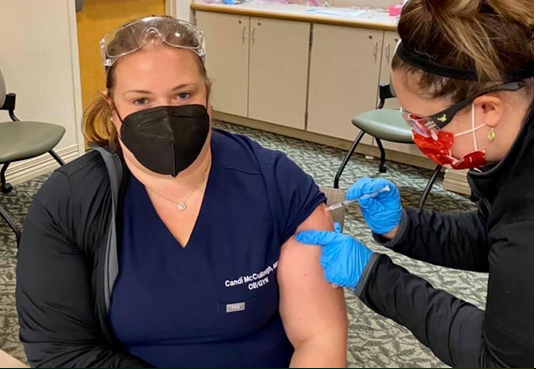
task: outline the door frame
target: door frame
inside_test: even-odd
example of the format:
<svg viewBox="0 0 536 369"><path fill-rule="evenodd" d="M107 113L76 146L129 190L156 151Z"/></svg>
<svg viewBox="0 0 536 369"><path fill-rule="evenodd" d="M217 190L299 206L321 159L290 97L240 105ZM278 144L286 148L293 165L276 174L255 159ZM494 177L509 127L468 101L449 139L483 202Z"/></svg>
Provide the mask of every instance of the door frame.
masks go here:
<svg viewBox="0 0 536 369"><path fill-rule="evenodd" d="M81 128L81 124L83 115L82 100L82 93L80 72L77 25L76 12L76 5L74 1L68 0L63 0L66 1L69 15L69 32L71 48L71 69L73 84L73 97L75 109L75 120L77 129L75 130L77 146L78 146L78 152L81 157L85 152L85 146L84 139Z"/></svg>
<svg viewBox="0 0 536 369"><path fill-rule="evenodd" d="M191 12L190 8L191 2L190 0L165 0L166 4L166 14L171 15L175 17L186 21L190 21L191 16Z"/></svg>

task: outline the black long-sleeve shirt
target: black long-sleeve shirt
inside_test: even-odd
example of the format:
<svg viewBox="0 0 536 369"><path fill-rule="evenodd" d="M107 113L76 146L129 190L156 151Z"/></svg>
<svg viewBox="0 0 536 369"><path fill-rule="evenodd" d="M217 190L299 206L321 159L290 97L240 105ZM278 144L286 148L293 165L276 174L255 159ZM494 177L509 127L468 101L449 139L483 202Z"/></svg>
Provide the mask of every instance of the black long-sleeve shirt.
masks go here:
<svg viewBox="0 0 536 369"><path fill-rule="evenodd" d="M488 293L485 311L432 286L425 280L392 263L388 256L376 254L364 274L355 292L365 304L375 311L409 328L418 340L430 348L437 357L447 364L456 367L532 367L534 344L534 279L534 209L533 108L531 108L521 132L509 153L500 163L481 172L471 171L469 177L471 188L480 199L478 212L448 214L405 209L402 224L394 240L388 241L376 235L377 240L397 252L422 261L451 268L489 273Z"/></svg>

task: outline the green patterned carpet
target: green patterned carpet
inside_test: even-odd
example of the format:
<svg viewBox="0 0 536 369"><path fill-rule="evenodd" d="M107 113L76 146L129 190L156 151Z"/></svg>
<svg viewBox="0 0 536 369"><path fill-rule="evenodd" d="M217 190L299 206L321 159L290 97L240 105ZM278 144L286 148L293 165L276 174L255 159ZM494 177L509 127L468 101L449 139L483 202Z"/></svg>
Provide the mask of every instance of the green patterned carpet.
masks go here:
<svg viewBox="0 0 536 369"><path fill-rule="evenodd" d="M348 367L445 367L403 327L372 312L350 293L346 293L350 326L348 346ZM457 271L433 266L394 254L375 244L359 212L354 209L348 213L344 231L355 236L374 250L389 254L395 262L430 281L435 287L439 287L484 309L487 286L487 274L482 274ZM219 124L224 129L249 136L265 147L279 150L284 152L308 173L313 176L319 185L332 186L334 175L345 154L342 150L233 125ZM14 302L16 253L15 237L6 225L0 220L0 348L25 362L22 346L18 341L18 331L16 311ZM409 207L417 207L421 192L432 172L396 163L388 163L388 173L383 175L391 180L400 188L404 206ZM18 222L22 222L33 197L48 176L42 176L17 186L9 195L0 195L0 204L6 208ZM428 200L426 208L450 212L473 210L475 205L463 197L443 190L441 184L436 184ZM367 159L360 155L355 155L349 163L341 181L341 188L348 188L357 178L377 175L378 161Z"/></svg>

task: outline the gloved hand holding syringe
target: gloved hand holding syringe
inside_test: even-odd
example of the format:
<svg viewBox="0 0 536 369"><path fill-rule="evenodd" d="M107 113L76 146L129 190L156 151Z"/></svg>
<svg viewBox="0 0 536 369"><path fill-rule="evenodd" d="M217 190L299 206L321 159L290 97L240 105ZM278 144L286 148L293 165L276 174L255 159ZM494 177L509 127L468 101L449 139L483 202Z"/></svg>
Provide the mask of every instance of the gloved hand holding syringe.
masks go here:
<svg viewBox="0 0 536 369"><path fill-rule="evenodd" d="M325 210L330 212L339 209L343 207L347 207L350 204L359 200L361 200L369 198L373 198L380 194L381 193L390 191L390 188L387 184L386 186L378 190L371 193L364 194L362 195L358 198L350 200L346 200L342 202L336 203L326 208L327 209Z"/></svg>
<svg viewBox="0 0 536 369"><path fill-rule="evenodd" d="M324 275L327 282L331 283L333 287L342 287L355 289L373 252L356 239L349 235L343 234L340 224L334 223L334 231L305 230L300 232L294 237L301 243L321 246L321 264L324 268ZM330 206L327 211L343 208L353 202L358 201L364 219L372 232L378 235L385 235L397 228L401 223L403 215L399 190L394 184L383 178L361 178L348 189L345 201Z"/></svg>

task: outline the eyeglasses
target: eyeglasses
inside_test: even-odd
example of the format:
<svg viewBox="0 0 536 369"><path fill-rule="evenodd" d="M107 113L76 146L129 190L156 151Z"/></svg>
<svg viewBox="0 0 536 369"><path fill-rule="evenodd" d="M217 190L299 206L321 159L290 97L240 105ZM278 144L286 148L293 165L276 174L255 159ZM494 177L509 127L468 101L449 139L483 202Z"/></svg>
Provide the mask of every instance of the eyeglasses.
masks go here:
<svg viewBox="0 0 536 369"><path fill-rule="evenodd" d="M106 70L114 64L116 60L124 56L139 50L151 39L156 37L166 44L173 47L194 51L203 61L205 56L205 40L202 31L190 23L170 17L148 17L133 21L110 32L104 36L100 43L101 56Z"/></svg>
<svg viewBox="0 0 536 369"><path fill-rule="evenodd" d="M526 85L522 82L510 82L487 88L451 106L433 115L425 117L421 117L413 114L401 108L400 109L403 118L409 126L422 136L428 137L433 136L433 132L441 129L451 122L455 115L461 110L472 103L477 97L496 91L515 91L520 89Z"/></svg>

